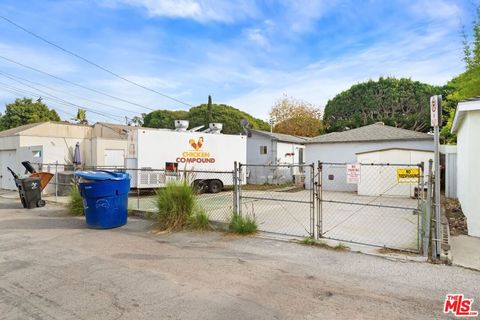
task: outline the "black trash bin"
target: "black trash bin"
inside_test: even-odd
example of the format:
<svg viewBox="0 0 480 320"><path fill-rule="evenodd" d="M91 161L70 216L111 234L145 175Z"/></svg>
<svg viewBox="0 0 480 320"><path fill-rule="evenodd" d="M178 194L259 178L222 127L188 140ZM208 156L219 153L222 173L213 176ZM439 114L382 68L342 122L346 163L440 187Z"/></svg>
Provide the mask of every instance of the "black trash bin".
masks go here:
<svg viewBox="0 0 480 320"><path fill-rule="evenodd" d="M39 177L29 177L25 178L19 178L15 180L23 207L28 209L45 206L45 201L41 199L41 182Z"/></svg>

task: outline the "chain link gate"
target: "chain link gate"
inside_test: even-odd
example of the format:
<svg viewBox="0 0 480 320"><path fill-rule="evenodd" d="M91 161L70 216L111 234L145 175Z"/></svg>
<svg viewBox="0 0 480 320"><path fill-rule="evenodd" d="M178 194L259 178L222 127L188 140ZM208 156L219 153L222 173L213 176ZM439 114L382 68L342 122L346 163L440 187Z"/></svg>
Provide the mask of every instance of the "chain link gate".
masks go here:
<svg viewBox="0 0 480 320"><path fill-rule="evenodd" d="M316 183L316 196L318 211L316 216L318 237L348 242L416 252L422 251L422 244L426 221L424 213L425 204L424 197L425 189L423 164L416 165L406 164L358 164L358 180L352 182L348 180L347 168L348 164L342 163L323 163L319 162Z"/></svg>
<svg viewBox="0 0 480 320"><path fill-rule="evenodd" d="M236 198L238 214L252 217L256 220L259 231L276 234L300 237L313 237L315 225L315 205L314 184L315 168L314 164L308 165L298 164L261 165L257 164L240 164L238 166L238 180Z"/></svg>

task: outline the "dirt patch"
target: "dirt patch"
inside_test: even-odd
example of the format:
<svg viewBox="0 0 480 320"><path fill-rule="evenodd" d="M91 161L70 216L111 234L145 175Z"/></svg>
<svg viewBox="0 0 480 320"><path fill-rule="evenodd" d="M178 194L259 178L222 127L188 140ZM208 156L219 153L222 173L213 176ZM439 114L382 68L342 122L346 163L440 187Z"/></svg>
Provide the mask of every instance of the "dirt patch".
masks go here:
<svg viewBox="0 0 480 320"><path fill-rule="evenodd" d="M468 235L467 220L462 211L460 203L457 199L450 199L446 198L444 200L445 212L448 220L450 231L451 236L459 235Z"/></svg>
<svg viewBox="0 0 480 320"><path fill-rule="evenodd" d="M383 247L377 250L377 252L381 254L397 254L411 256L418 256L418 254L410 251L401 250L397 249L393 249L385 247Z"/></svg>

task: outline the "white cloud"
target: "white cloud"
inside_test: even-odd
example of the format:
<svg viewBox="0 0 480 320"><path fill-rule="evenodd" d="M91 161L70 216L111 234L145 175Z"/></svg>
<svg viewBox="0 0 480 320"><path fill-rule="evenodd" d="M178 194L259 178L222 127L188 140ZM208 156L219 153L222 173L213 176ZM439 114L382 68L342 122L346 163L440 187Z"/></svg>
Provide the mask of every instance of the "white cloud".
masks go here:
<svg viewBox="0 0 480 320"><path fill-rule="evenodd" d="M421 19L436 20L446 22L448 23L453 21L456 24L458 24L462 15L462 11L458 5L453 2L449 2L442 0L417 0L419 1L414 1L410 7L408 7L409 11L411 12L416 16Z"/></svg>
<svg viewBox="0 0 480 320"><path fill-rule="evenodd" d="M328 60L317 61L297 71L277 73L269 77L271 70L261 70L266 84L258 86L250 91L228 99L228 103L239 107L260 117L267 117L269 110L276 100L284 94L304 99L314 104L323 106L337 94L356 83L383 76L404 77L432 84L443 85L455 75L462 71L463 67L461 60L461 44L453 41L445 42L448 30L431 28L430 32L424 35L408 33L404 37L402 41L377 43L365 49Z"/></svg>
<svg viewBox="0 0 480 320"><path fill-rule="evenodd" d="M262 30L259 28L253 28L251 29L247 29L246 32L247 37L250 41L259 46L266 49L270 47L270 44L267 38L264 34Z"/></svg>
<svg viewBox="0 0 480 320"><path fill-rule="evenodd" d="M187 18L202 22L213 21L227 23L254 16L259 13L254 0L234 0L226 1L204 0L103 0L99 3L105 6L114 7L127 5L128 6L139 7L145 9L150 17L156 17Z"/></svg>

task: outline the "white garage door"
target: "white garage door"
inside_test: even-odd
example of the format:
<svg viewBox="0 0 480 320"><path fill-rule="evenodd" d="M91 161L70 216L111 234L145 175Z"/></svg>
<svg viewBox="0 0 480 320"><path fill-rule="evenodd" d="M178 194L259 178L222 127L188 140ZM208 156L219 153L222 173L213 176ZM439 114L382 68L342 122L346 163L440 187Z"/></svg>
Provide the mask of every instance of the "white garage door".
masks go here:
<svg viewBox="0 0 480 320"><path fill-rule="evenodd" d="M104 152L104 165L107 166L123 167L124 165L124 161L125 153L123 149L105 149Z"/></svg>
<svg viewBox="0 0 480 320"><path fill-rule="evenodd" d="M15 190L16 188L15 182L13 177L9 171L7 170L7 166L12 168L15 172L17 168L16 159L16 150L2 150L0 153L0 189L8 189Z"/></svg>

